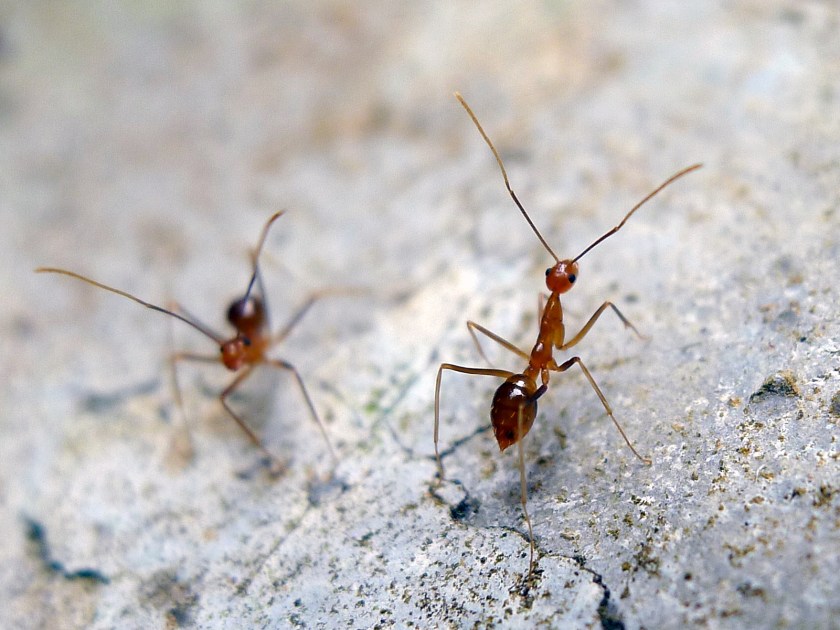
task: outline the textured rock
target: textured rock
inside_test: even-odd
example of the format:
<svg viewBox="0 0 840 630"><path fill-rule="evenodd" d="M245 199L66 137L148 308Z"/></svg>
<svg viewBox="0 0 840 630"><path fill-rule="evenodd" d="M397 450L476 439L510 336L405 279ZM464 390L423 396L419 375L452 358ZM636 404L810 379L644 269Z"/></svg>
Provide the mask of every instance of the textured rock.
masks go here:
<svg viewBox="0 0 840 630"><path fill-rule="evenodd" d="M4 627L328 627L531 626L544 621L558 627L829 627L838 617L840 518L837 430L840 246L839 12L829 3L782 5L744 1L727 5L581 2L468 6L406 3L364 8L335 3L250 3L241 8L196 2L152 9L141 3L22 4L0 10L0 168L3 356L0 425L0 624ZM500 455L486 426L495 379L446 373L443 381L441 441L447 480L436 489L432 434L434 377L440 361L481 366L463 321L472 318L527 349L533 342L543 271L550 261L507 197L493 158L451 94L456 88L468 99L506 160L512 184L558 255L575 255L670 173L696 161L706 164L641 209L619 233L582 259L579 285L564 301L568 331L575 331L604 300L613 300L651 341L639 341L608 312L577 347L639 451L654 458L650 468L634 459L577 370L554 377L525 446L531 516L537 545L538 579L527 589L528 540L520 506L516 448ZM288 375L264 373L232 400L290 467L276 480L259 466L259 454L221 410L215 397L229 378L220 367L195 366L181 372L193 454L187 458L164 359L173 346L214 353L198 335L164 317L70 279L32 275L36 265L63 265L162 304L172 296L219 329L226 307L248 281L248 256L266 216L287 207L265 246L264 274L277 326L316 288L353 286L358 292L322 300L276 351L299 368L341 457L331 482L328 451ZM498 368L520 369L518 357L488 343L484 348Z"/></svg>

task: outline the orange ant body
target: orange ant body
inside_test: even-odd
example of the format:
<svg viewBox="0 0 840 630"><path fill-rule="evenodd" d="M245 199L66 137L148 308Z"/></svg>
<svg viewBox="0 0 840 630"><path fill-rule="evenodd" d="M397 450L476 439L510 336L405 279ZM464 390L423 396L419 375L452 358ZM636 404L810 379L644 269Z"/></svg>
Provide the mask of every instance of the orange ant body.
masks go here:
<svg viewBox="0 0 840 630"><path fill-rule="evenodd" d="M546 287L550 293L542 309L537 340L529 353L471 320L467 322L468 329L482 358L488 362L475 334L477 330L527 362L527 366L521 374L502 369L468 367L445 363L440 365L436 378L434 442L440 482L444 475L439 446L440 393L442 373L446 370L473 375L493 376L505 379L495 392L492 402L490 416L495 438L501 451L518 443L522 509L529 533L530 551L529 578L534 571L534 540L532 527L527 508L527 497L522 440L532 427L537 413L537 401L547 391L551 372L564 372L574 365L579 366L624 440L635 456L647 465L652 461L639 455L615 417L604 395L580 357L576 356L558 364L553 355L554 350L563 351L579 344L608 306L613 310L625 326L641 337L642 336L613 303L606 301L595 312L579 332L566 342L562 307L560 297L574 286L578 276L578 261L589 251L621 228L634 212L659 192L678 178L702 166L695 164L674 174L634 206L618 224L595 241L574 258L561 260L549 246L535 226L511 187L501 157L480 124L476 116L460 94L456 93L456 97L471 118L498 163L508 192L525 219L544 247L555 260L555 264L546 270Z"/></svg>
<svg viewBox="0 0 840 630"><path fill-rule="evenodd" d="M256 367L263 364L291 372L295 377L312 417L317 424L325 440L333 461L337 459L323 424L315 408L298 370L288 361L268 357L267 352L287 336L320 295L316 293L311 295L278 333L272 334L269 329L269 318L262 281L258 265L258 259L271 226L286 211L279 211L272 215L264 225L258 244L252 254L252 273L244 295L230 304L227 313L227 320L235 329L235 335L227 339L199 321L176 303L169 309L146 302L124 291L111 287L69 270L49 267L36 268L36 273L54 273L69 276L129 299L148 308L171 316L187 324L215 342L219 347L219 354L215 356L182 352L173 353L170 357L177 405L184 411L177 379L176 363L183 360L210 363L222 363L228 370L238 373L233 380L218 396L221 404L250 440L270 460L272 472L283 470L280 462L264 445L252 428L229 405L227 399L253 372ZM259 285L259 295L255 295L254 286Z"/></svg>

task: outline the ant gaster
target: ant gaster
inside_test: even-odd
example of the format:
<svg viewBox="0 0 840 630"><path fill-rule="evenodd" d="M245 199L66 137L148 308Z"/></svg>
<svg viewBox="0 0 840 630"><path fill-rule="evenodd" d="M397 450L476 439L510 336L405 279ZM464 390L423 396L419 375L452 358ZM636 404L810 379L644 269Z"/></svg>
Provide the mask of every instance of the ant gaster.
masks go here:
<svg viewBox="0 0 840 630"><path fill-rule="evenodd" d="M251 255L252 263L252 272L245 294L231 304L227 312L227 319L236 331L234 336L227 338L215 332L177 304L165 308L144 301L131 294L96 281L75 272L59 268L41 267L34 270L39 273L54 273L69 276L129 299L148 308L171 316L187 324L215 342L219 348L219 354L214 356L187 352L176 352L170 356L176 402L183 409L182 401L177 379L176 364L180 361L192 361L210 363L222 363L228 370L238 373L233 380L219 395L221 404L250 440L269 459L273 473L282 470L281 461L267 449L255 432L241 416L231 408L227 399L253 372L256 367L263 364L291 372L298 384L310 414L320 429L334 463L337 459L324 425L317 412L300 374L294 365L284 360L267 357L267 352L286 337L319 297L318 293L312 294L275 335L269 331L269 316L258 261L259 256L271 226L286 211L279 211L272 215L264 225L257 246ZM259 295L253 290L259 285Z"/></svg>
<svg viewBox="0 0 840 630"><path fill-rule="evenodd" d="M578 261L589 251L619 230L634 212L664 188L682 176L701 167L696 164L680 170L646 196L627 213L620 223L598 238L573 259L560 259L549 246L532 221L511 187L502 159L473 112L459 93L456 97L470 117L493 154L501 171L507 191L536 236L555 261L554 265L546 270L546 287L550 293L542 309L537 340L529 353L473 321L467 321L468 329L482 358L489 363L478 341L476 330L528 362L522 373L493 368L466 367L447 363L440 364L436 379L434 441L439 484L444 475L439 447L440 392L442 373L447 370L473 375L493 376L505 379L495 392L492 402L490 416L495 437L501 451L518 443L522 510L529 534L530 554L528 578L534 571L534 540L532 526L527 509L527 495L522 440L531 428L537 414L537 401L547 391L551 372L564 372L573 366L578 365L629 448L638 459L649 465L652 461L637 452L615 417L604 395L580 357L576 356L558 364L553 355L554 350L564 351L576 345L582 340L605 310L610 307L626 327L632 329L637 336L643 337L612 302L606 301L595 312L579 332L566 342L562 307L560 297L574 286L579 276Z"/></svg>

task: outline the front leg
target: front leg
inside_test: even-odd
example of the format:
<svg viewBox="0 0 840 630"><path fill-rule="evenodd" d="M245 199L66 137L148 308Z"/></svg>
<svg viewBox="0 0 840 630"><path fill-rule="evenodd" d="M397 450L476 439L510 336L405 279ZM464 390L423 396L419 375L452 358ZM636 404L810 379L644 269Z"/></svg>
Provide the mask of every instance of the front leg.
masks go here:
<svg viewBox="0 0 840 630"><path fill-rule="evenodd" d="M309 410L311 416L318 426L330 453L334 466L338 465L338 458L327 433L326 428L317 411L300 374L296 367L292 364L286 361L277 359L267 361L267 364L279 369L290 371L295 378Z"/></svg>
<svg viewBox="0 0 840 630"><path fill-rule="evenodd" d="M568 360L558 366L553 366L551 369L558 372L563 372L567 370L574 364L578 364L585 376L596 393L608 415L616 427L630 449L637 458L647 465L651 465L652 460L639 454L632 444L621 426L615 417L611 408L604 395L580 357L575 356Z"/></svg>
<svg viewBox="0 0 840 630"><path fill-rule="evenodd" d="M204 355L180 351L171 353L168 360L171 389L181 422L180 430L176 434L173 440L172 451L177 457L185 463L192 458L193 450L189 416L186 411L178 371L178 364L183 361L219 364L219 355ZM168 326L168 332L169 342L172 347L172 327Z"/></svg>
<svg viewBox="0 0 840 630"><path fill-rule="evenodd" d="M635 327L619 310L612 302L606 301L599 307L589 320L575 336L567 342L558 347L559 350L565 350L574 346L582 340L592 327L607 307L611 307L622 322L626 328L630 328L641 340L648 340L649 338L641 334Z"/></svg>

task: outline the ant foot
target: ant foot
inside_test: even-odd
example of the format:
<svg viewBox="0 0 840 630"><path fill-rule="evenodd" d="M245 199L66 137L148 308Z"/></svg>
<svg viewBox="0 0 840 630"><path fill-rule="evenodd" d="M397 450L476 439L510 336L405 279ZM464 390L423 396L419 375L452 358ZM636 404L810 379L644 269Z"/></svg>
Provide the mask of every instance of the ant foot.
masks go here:
<svg viewBox="0 0 840 630"><path fill-rule="evenodd" d="M184 469L189 465L193 458L195 453L190 433L186 428L182 428L173 435L168 446L164 461L167 468L173 471L179 471Z"/></svg>
<svg viewBox="0 0 840 630"><path fill-rule="evenodd" d="M267 469L269 474L273 478L277 478L283 475L288 468L287 463L280 460L273 456L263 458L263 463Z"/></svg>

